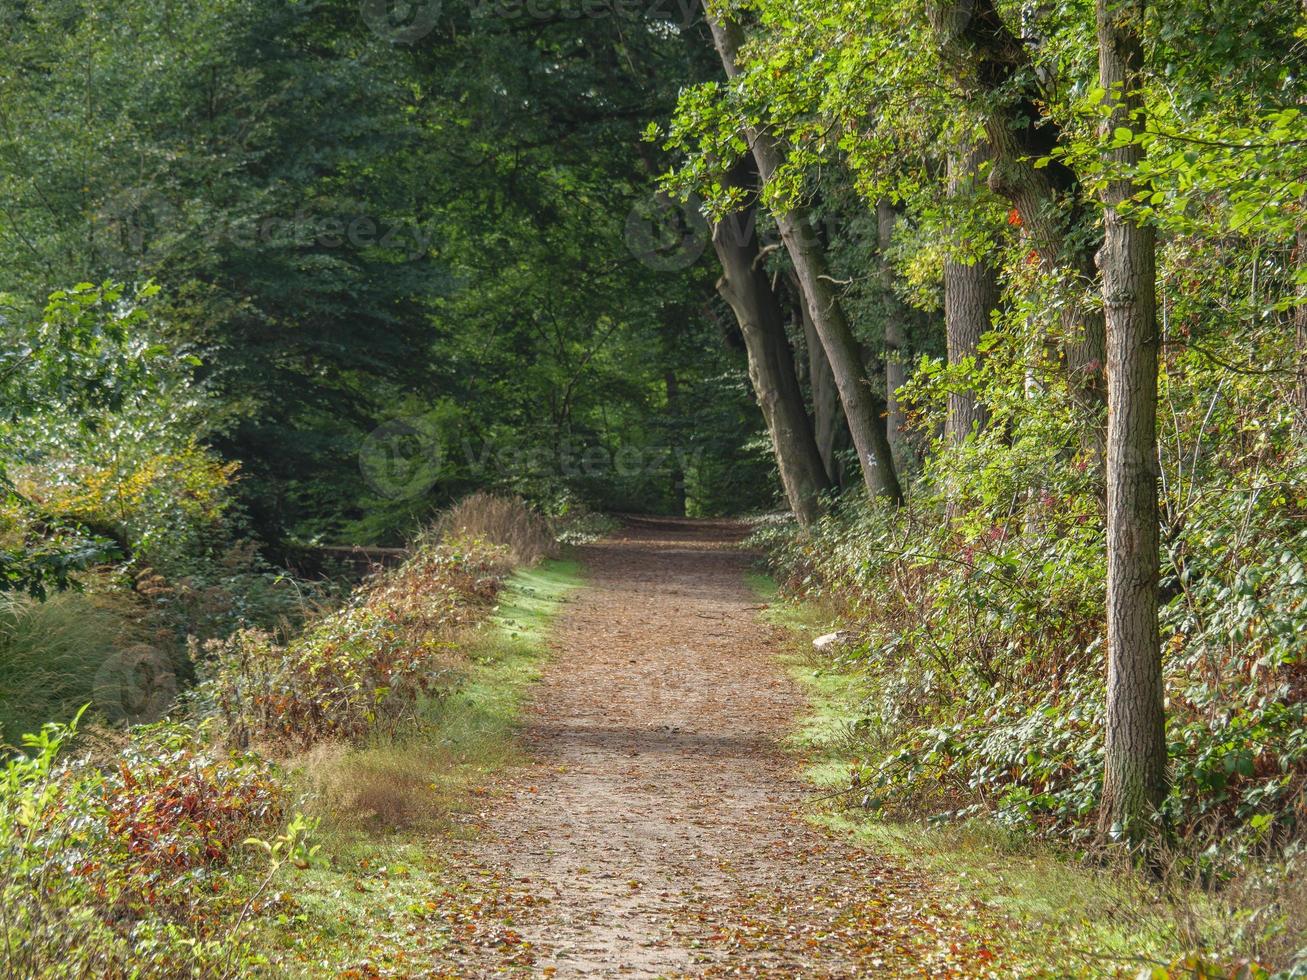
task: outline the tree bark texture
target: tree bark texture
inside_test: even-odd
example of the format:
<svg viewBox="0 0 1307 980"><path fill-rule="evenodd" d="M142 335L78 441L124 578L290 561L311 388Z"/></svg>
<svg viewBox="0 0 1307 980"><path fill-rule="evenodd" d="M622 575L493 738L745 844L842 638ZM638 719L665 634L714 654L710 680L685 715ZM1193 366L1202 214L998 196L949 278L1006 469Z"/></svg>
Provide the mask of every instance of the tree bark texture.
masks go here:
<svg viewBox="0 0 1307 980"><path fill-rule="evenodd" d="M1034 166L1036 159L1048 157L1060 138L1059 128L1038 108L1043 96L1026 48L1004 23L992 0L929 0L928 11L943 57L954 73L964 92L980 109L993 160L988 186L1014 205L1025 233L1046 268L1062 272L1073 290L1088 288L1096 279L1094 257L1101 242L1088 215L1077 175L1056 158L1040 169ZM1103 314L1069 302L1061 312L1066 368L1073 396L1081 407L1098 419L1104 399L1105 329ZM1101 446L1101 430L1096 425L1090 442Z"/></svg>
<svg viewBox="0 0 1307 980"><path fill-rule="evenodd" d="M887 295L886 307L890 310L886 317L884 333L887 417L886 421L887 434L897 463L906 459L911 453L906 434L907 419L896 392L907 382L908 343L902 316L904 312L893 300L892 287L892 274L887 256L898 215L887 199L877 202L876 212L882 283Z"/></svg>
<svg viewBox="0 0 1307 980"><path fill-rule="evenodd" d="M998 305L1000 293L996 269L984 259L968 264L950 257L946 260L944 270L944 298L948 363L954 366L967 358L977 356L980 337L991 328L991 313ZM978 400L974 391L956 391L949 394L946 434L949 443L961 443L970 433L984 428L988 420L988 413ZM954 198L969 198L973 192L977 168L986 156L980 147L967 147L950 155L948 162L948 194Z"/></svg>
<svg viewBox="0 0 1307 980"><path fill-rule="evenodd" d="M1107 708L1104 792L1099 826L1113 837L1135 840L1147 835L1150 817L1165 798L1168 786L1163 683L1158 621L1159 568L1158 487L1156 430L1159 335L1156 319L1155 230L1122 214L1120 206L1135 190L1128 173L1142 158L1139 147L1133 145L1107 150L1108 165L1116 172L1104 190L1106 235L1099 257L1107 330L1108 417L1107 438ZM1104 125L1105 140L1119 127L1143 128L1138 85L1143 59L1139 32L1143 5L1137 0L1096 0L1101 85L1109 95L1111 113Z"/></svg>
<svg viewBox="0 0 1307 980"><path fill-rule="evenodd" d="M844 467L838 454L848 447L849 435L833 373L799 288L796 281L794 290L808 355L807 364L813 411L814 431L818 448L829 479L834 486L842 486L844 481Z"/></svg>

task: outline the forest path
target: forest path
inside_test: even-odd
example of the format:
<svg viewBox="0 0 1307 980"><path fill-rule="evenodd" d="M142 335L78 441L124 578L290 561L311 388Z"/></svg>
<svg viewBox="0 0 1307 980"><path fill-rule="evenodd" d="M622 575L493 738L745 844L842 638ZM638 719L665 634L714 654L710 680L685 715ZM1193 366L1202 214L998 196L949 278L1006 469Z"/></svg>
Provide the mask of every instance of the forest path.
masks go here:
<svg viewBox="0 0 1307 980"><path fill-rule="evenodd" d="M480 831L459 858L497 888L494 900L478 898L465 941L445 949L457 977L520 970L539 976L753 976L806 977L979 975L994 967L972 909L963 909L955 891L805 823L799 811L809 791L797 780L796 761L779 747L804 702L776 659L784 637L759 619L759 601L745 583L749 556L736 546L746 531L733 522L639 519L606 541L580 550L588 584L570 603L554 630L552 657L524 715L524 737L532 759L480 815Z"/></svg>

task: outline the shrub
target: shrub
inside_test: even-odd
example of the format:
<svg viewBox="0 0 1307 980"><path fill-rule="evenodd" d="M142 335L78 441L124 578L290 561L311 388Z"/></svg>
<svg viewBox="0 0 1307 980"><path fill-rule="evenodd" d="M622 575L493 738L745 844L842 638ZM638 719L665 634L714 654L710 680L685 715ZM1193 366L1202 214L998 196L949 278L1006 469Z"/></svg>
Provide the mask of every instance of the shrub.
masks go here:
<svg viewBox="0 0 1307 980"><path fill-rule="evenodd" d="M860 503L844 506L810 530L772 526L757 533L786 589L831 603L858 637L823 665L856 672L865 680L851 799L888 812L946 820L982 817L1018 829L1085 844L1093 841L1101 784L1104 715L1103 650L1104 540L1094 498L1073 457L1030 467L1004 438L988 433L955 449L943 449L916 486L912 506L896 514ZM1235 469L1228 492L1191 496L1166 540L1162 649L1173 779L1163 816L1175 839L1202 875L1235 875L1249 859L1300 837L1307 808L1307 707L1302 638L1307 632L1307 535L1301 529L1300 463L1251 442L1260 482L1245 491ZM958 507L959 473L976 471L967 507ZM1026 473L1017 480L1003 467L1006 460Z"/></svg>
<svg viewBox="0 0 1307 980"><path fill-rule="evenodd" d="M621 527L620 523L609 515L580 506L575 506L553 520L559 543L568 545L587 544L609 535Z"/></svg>
<svg viewBox="0 0 1307 980"><path fill-rule="evenodd" d="M264 741L278 747L304 747L329 739L353 740L378 727L392 730L411 716L420 696L454 680L459 670L454 641L459 630L473 623L492 602L509 562L503 552L482 548L463 549L447 546L422 546L404 566L381 573L359 588L344 607L316 622L287 644L278 644L267 631L241 630L228 641L207 644L205 669L210 677L198 695L223 717L229 737L239 746Z"/></svg>
<svg viewBox="0 0 1307 980"><path fill-rule="evenodd" d="M0 898L6 911L1 955L6 976L61 977L145 975L166 977L224 974L239 960L241 938L235 931L251 901L250 852L241 843L252 834L281 823L284 802L267 765L254 759L217 753L197 741L195 730L173 726L143 731L133 743L98 760L60 758L75 728L51 724L25 740L29 753L12 758L0 772Z"/></svg>
<svg viewBox="0 0 1307 980"><path fill-rule="evenodd" d="M506 549L516 564L528 565L557 552L557 542L549 521L520 498L476 493L465 498L447 510L428 533L440 541L455 543L485 543Z"/></svg>

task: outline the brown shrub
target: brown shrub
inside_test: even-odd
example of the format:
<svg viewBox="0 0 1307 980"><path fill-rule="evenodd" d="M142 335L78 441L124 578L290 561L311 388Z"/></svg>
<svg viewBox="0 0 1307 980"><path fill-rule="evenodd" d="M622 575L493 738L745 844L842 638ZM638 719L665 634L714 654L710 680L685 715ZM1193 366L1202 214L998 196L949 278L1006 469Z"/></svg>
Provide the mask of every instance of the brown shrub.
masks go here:
<svg viewBox="0 0 1307 980"><path fill-rule="evenodd" d="M382 573L361 586L341 608L315 622L286 645L265 631L242 630L225 641L205 644L206 694L225 723L225 737L238 747L256 743L285 749L304 748L323 740L359 741L372 732L396 730L411 718L422 696L453 684L461 674L461 661L455 641L458 632L482 618L494 599L506 570L501 553L487 548L423 547L403 566Z"/></svg>
<svg viewBox="0 0 1307 980"><path fill-rule="evenodd" d="M473 541L486 543L506 549L516 564L529 565L556 553L557 542L550 522L520 498L479 492L466 497L448 509L429 532L439 541L450 542Z"/></svg>

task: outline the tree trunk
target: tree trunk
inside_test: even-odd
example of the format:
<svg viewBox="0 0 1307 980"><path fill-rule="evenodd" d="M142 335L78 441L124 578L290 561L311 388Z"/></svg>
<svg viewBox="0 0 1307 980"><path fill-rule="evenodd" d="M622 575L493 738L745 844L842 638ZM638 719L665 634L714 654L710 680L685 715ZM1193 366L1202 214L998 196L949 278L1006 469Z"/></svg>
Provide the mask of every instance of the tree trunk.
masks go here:
<svg viewBox="0 0 1307 980"><path fill-rule="evenodd" d="M906 334L900 317L903 311L892 300L892 276L887 256L897 215L888 200L880 199L876 209L879 252L881 256L881 277L886 296L887 312L884 329L887 416L887 435L897 463L907 459L912 452L906 437L906 417L896 393L907 381L906 361L908 356Z"/></svg>
<svg viewBox="0 0 1307 980"><path fill-rule="evenodd" d="M724 273L716 286L737 317L746 347L751 381L773 443L774 454L789 504L800 523L811 524L820 515L820 495L831 487L805 407L779 301L761 265L752 211L734 213L713 229L713 244ZM753 168L737 167L731 183L748 188L746 172Z"/></svg>
<svg viewBox="0 0 1307 980"><path fill-rule="evenodd" d="M953 366L977 354L980 337L991 328L991 313L998 306L999 290L996 270L987 260L979 260L968 264L951 257L946 259L944 269L944 298L948 363ZM971 432L981 430L988 422L988 412L979 402L974 391L950 392L946 428L947 441L954 444L962 442ZM973 192L976 169L986 156L980 147L969 147L948 156L948 193L951 198L969 198Z"/></svg>
<svg viewBox="0 0 1307 980"><path fill-rule="evenodd" d="M1296 431L1300 439L1307 439L1307 280L1298 289L1298 305L1295 311L1295 334L1297 361L1296 392L1297 415L1295 422ZM1297 264L1299 269L1307 268L1307 223L1298 228L1296 239L1297 255ZM1301 206L1307 213L1307 198L1304 198Z"/></svg>
<svg viewBox="0 0 1307 980"><path fill-rule="evenodd" d="M1105 772L1100 828L1114 837L1135 841L1147 835L1150 817L1163 800L1168 788L1162 670L1158 621L1159 559L1156 422L1159 337L1156 320L1155 243L1154 229L1120 214L1119 206L1136 190L1127 172L1141 160L1141 149L1134 145L1107 150L1108 166L1118 172L1104 189L1106 235L1099 257L1107 331L1108 416L1107 437L1107 639L1108 661ZM1137 0L1096 0L1101 87L1107 91L1111 112L1102 129L1105 140L1120 126L1139 131L1143 126L1139 81L1143 60L1139 31L1143 4Z"/></svg>
<svg viewBox="0 0 1307 980"><path fill-rule="evenodd" d="M670 487L676 514L680 516L686 516L687 501L686 477L681 461L682 457L680 453L672 452L672 470L670 476ZM679 380L674 370L668 369L664 376L666 396L669 413L675 419L680 419L680 393Z"/></svg>
<svg viewBox="0 0 1307 980"><path fill-rule="evenodd" d="M796 281L794 291L808 354L808 373L812 399L815 439L828 477L834 486L842 486L844 481L844 468L838 455L847 445L848 433L833 373L799 288Z"/></svg>
<svg viewBox="0 0 1307 980"><path fill-rule="evenodd" d="M981 112L993 159L989 187L1014 205L1029 240L1046 268L1063 272L1070 290L1086 290L1096 278L1094 257L1100 243L1086 209L1078 176L1056 158L1040 169L1034 166L1036 159L1047 158L1060 139L1060 128L1040 110L1042 95L1025 46L1005 25L992 0L931 0L927 9L943 56L956 74L961 87ZM1104 401L1105 327L1102 313L1068 302L1061 313L1066 367L1073 395L1082 409L1094 419L1087 442L1096 449L1102 445L1101 410Z"/></svg>
<svg viewBox="0 0 1307 980"><path fill-rule="evenodd" d="M897 503L903 499L885 428L885 402L868 382L862 354L828 275L825 252L805 209L797 205L777 215L776 220L836 382L868 491ZM739 74L736 58L743 36L738 24L719 19L704 0L704 10L727 76L733 78ZM763 184L769 182L782 164L783 152L771 134L746 126L746 134Z"/></svg>

